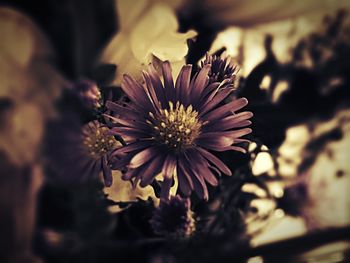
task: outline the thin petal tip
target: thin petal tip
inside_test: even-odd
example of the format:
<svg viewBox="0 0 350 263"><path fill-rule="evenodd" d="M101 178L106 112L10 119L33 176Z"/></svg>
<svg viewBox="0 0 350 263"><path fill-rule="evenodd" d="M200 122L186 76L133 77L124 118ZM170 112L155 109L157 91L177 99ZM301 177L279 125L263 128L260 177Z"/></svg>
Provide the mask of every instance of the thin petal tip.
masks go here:
<svg viewBox="0 0 350 263"><path fill-rule="evenodd" d="M248 103L248 99L244 97L242 98L241 99L243 104L247 105Z"/></svg>

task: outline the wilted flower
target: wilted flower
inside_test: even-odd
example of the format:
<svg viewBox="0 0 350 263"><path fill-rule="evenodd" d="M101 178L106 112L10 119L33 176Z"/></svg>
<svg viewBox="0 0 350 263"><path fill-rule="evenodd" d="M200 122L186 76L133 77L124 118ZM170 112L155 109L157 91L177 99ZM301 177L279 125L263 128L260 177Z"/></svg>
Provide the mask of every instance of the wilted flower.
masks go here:
<svg viewBox="0 0 350 263"><path fill-rule="evenodd" d="M191 204L189 198L183 199L178 196L173 196L170 200L166 200L162 199L159 206L156 209L153 216L150 221L152 227L155 233L159 235L162 235L178 237L189 237L195 230L195 223L194 214L190 208Z"/></svg>
<svg viewBox="0 0 350 263"><path fill-rule="evenodd" d="M201 67L203 67L206 65L210 65L211 69L209 73L209 83L217 82L221 82L227 79L231 85L232 84L233 84L235 80L237 71L237 66L233 65L230 61L229 57L224 58L224 59L219 56L214 55L210 55L206 52L206 57L204 61L201 62Z"/></svg>
<svg viewBox="0 0 350 263"><path fill-rule="evenodd" d="M111 170L108 164L109 158L109 154L118 146L118 142L113 136L109 134L109 128L97 121L91 121L80 128L77 124L71 123L64 123L60 126L54 128L52 132L58 133L58 136L54 136L49 144L49 148L54 148L54 151L50 151L54 162L58 166L57 170L59 173L59 179L68 182L82 182L93 178L97 178L102 171L103 173L104 182L106 186L110 186L112 182Z"/></svg>
<svg viewBox="0 0 350 263"><path fill-rule="evenodd" d="M100 107L101 105L101 94L97 85L95 82L85 79L73 84L71 87L75 92L77 92L78 96L82 102L84 106L91 109L95 109Z"/></svg>
<svg viewBox="0 0 350 263"><path fill-rule="evenodd" d="M251 123L248 119L253 116L251 112L234 113L247 105L247 100L243 98L237 99L222 106L218 105L235 90L232 85L226 82L209 84L209 77L210 65L205 65L191 81L191 64L183 67L174 86L169 62L164 62L162 66L164 81L163 83L152 65L149 66L149 72L143 72L145 86L141 85L128 75L124 75L122 88L130 99L130 103L107 102L107 106L114 114L111 118L115 123L110 132L120 135L128 144L118 149L111 154L117 158L112 165L113 169L129 168L123 177L126 181L133 178L137 181L141 180L140 185L145 186L151 184L157 174L161 173L164 178L162 185L162 198L168 198L169 190L174 177L178 178L180 191L187 197L194 189L201 198L208 199L208 193L206 182L214 186L219 184L214 173L231 175L229 168L209 151L225 151L232 150L246 152L243 148L232 145L244 141L238 138L251 132L250 128L241 128Z"/></svg>

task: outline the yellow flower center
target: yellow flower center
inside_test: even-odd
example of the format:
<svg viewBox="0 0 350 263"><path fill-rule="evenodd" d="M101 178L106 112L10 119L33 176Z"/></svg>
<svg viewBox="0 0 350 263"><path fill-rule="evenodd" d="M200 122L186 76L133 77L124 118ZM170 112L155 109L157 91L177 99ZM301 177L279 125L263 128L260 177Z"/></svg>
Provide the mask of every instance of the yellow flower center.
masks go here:
<svg viewBox="0 0 350 263"><path fill-rule="evenodd" d="M200 132L201 124L198 119L198 112L193 109L192 105L190 105L186 108L181 104L178 101L175 106L175 108L173 102L169 102L169 109L164 109L160 110L160 115L154 116L154 114L150 112L149 115L153 120L148 122L154 129L156 133L155 139L162 144L166 145L170 148L177 150L183 149L193 145L193 141L197 138Z"/></svg>
<svg viewBox="0 0 350 263"><path fill-rule="evenodd" d="M114 136L107 133L109 130L108 128L103 126L99 126L93 127L88 124L87 126L82 129L84 129L83 134L83 143L86 149L87 149L87 153L94 159L98 159L102 157L107 153L114 149L117 145L117 141L114 137Z"/></svg>

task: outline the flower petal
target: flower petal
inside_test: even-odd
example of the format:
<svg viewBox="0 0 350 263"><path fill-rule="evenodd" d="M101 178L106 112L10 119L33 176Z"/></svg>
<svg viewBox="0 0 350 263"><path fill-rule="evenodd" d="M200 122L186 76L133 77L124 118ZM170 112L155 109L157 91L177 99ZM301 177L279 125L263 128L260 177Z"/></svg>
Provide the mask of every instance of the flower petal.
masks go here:
<svg viewBox="0 0 350 263"><path fill-rule="evenodd" d="M126 127L114 127L109 131L114 134L118 134L124 138L128 138L128 140L130 140L135 139L135 140L148 138L152 136L147 132L136 128Z"/></svg>
<svg viewBox="0 0 350 263"><path fill-rule="evenodd" d="M204 133L206 134L201 134L196 140L196 144L205 148L211 149L217 151L223 151L222 149L232 145L234 140L231 136L224 136L220 134L222 133Z"/></svg>
<svg viewBox="0 0 350 263"><path fill-rule="evenodd" d="M152 145L152 142L150 141L136 141L136 142L129 144L125 146L119 148L114 151L111 156L116 156L120 154L128 153L132 152L136 150L140 150L150 146Z"/></svg>
<svg viewBox="0 0 350 263"><path fill-rule="evenodd" d="M216 95L216 96L210 100L204 105L202 107L200 110L201 114L203 114L211 110L226 98L234 91L236 90L232 88L227 88L220 90Z"/></svg>
<svg viewBox="0 0 350 263"><path fill-rule="evenodd" d="M185 196L190 196L191 192L194 188L192 180L190 176L186 170L183 166L182 161L181 159L178 160L177 171L177 175L179 184L179 188L184 195Z"/></svg>
<svg viewBox="0 0 350 263"><path fill-rule="evenodd" d="M188 99L189 89L190 81L192 66L190 65L187 65L183 66L177 78L175 88L176 96L176 100L183 104L186 106L186 103Z"/></svg>
<svg viewBox="0 0 350 263"><path fill-rule="evenodd" d="M123 81L122 82L121 87L126 94L129 98L131 100L136 103L133 105L137 107L137 108L146 109L147 111L151 110L151 105L146 94L142 85L137 82L131 77L129 75L125 74L123 77Z"/></svg>
<svg viewBox="0 0 350 263"><path fill-rule="evenodd" d="M148 68L149 75L154 89L156 93L157 97L163 108L167 106L168 103L167 102L165 97L165 93L163 85L156 70L155 69L151 63Z"/></svg>
<svg viewBox="0 0 350 263"><path fill-rule="evenodd" d="M152 147L150 147L143 150L138 153L131 159L129 167L132 168L136 168L144 164L153 158L158 154L159 155L161 155L161 153L158 147L156 146Z"/></svg>
<svg viewBox="0 0 350 263"><path fill-rule="evenodd" d="M217 131L222 130L226 130L234 128L242 127L250 125L252 123L251 122L247 120L252 117L254 113L248 112L240 112L240 113L224 118L223 119L210 122L203 127L203 131L207 131L211 129L215 129Z"/></svg>
<svg viewBox="0 0 350 263"><path fill-rule="evenodd" d="M204 114L200 113L200 117L204 120L206 121L210 121L215 119L219 119L227 116L228 114L238 110L242 108L248 104L248 102L246 98L240 98L224 105L214 110L203 115Z"/></svg>
<svg viewBox="0 0 350 263"><path fill-rule="evenodd" d="M124 117L122 118L133 119L138 119L140 118L140 114L137 112L127 107L124 107L114 102L108 101L106 103L106 108L114 112L120 116Z"/></svg>
<svg viewBox="0 0 350 263"><path fill-rule="evenodd" d="M210 184L214 186L218 186L218 182L216 178L212 172L210 171L208 162L202 156L200 152L193 149L189 154L189 160L197 174L203 178Z"/></svg>
<svg viewBox="0 0 350 263"><path fill-rule="evenodd" d="M148 72L144 71L142 73L146 84L146 88L148 93L148 96L152 104L155 111L152 112L159 112L159 111L162 107L156 92L150 76Z"/></svg>
<svg viewBox="0 0 350 263"><path fill-rule="evenodd" d="M164 177L164 179L162 183L161 190L161 196L160 194L161 199L169 200L167 199L169 199L169 195L171 187L173 180L173 178Z"/></svg>
<svg viewBox="0 0 350 263"><path fill-rule="evenodd" d="M102 114L102 116L113 121L112 124L117 124L132 128L139 129L146 132L150 132L151 130L148 124L145 123L138 120L126 120L119 117L112 116L107 114Z"/></svg>
<svg viewBox="0 0 350 263"><path fill-rule="evenodd" d="M169 101L175 102L175 90L174 83L172 75L172 70L169 61L165 61L162 65L162 72L164 80L164 84L166 99Z"/></svg>
<svg viewBox="0 0 350 263"><path fill-rule="evenodd" d="M176 157L172 154L168 154L165 159L162 170L162 175L163 173L164 178L172 178L174 174L174 171L176 167Z"/></svg>
<svg viewBox="0 0 350 263"><path fill-rule="evenodd" d="M151 184L154 179L160 172L163 164L164 158L164 156L158 156L156 157L148 163L144 165L145 167L141 175L141 179L140 186L143 187L147 186L147 185Z"/></svg>
<svg viewBox="0 0 350 263"><path fill-rule="evenodd" d="M187 173L191 176L193 183L195 192L196 192L199 197L205 200L208 200L209 195L208 194L208 190L203 178L194 170L189 168L193 166L191 166L190 158L189 160L189 155L185 153L185 155L184 153L185 158L184 160Z"/></svg>
<svg viewBox="0 0 350 263"><path fill-rule="evenodd" d="M212 65L205 65L200 71L197 76L196 75L193 84L192 88L191 86L190 95L191 103L194 104L196 104L201 95L203 91L207 86L209 82L208 72L209 73L211 66Z"/></svg>
<svg viewBox="0 0 350 263"><path fill-rule="evenodd" d="M231 176L232 174L229 168L218 158L214 155L208 151L200 147L198 147L197 150L209 161L213 164L222 172L227 175Z"/></svg>
<svg viewBox="0 0 350 263"><path fill-rule="evenodd" d="M102 161L103 175L105 186L109 187L110 186L112 185L112 179L113 181L111 169L108 164L107 161L107 160L106 156L104 156Z"/></svg>

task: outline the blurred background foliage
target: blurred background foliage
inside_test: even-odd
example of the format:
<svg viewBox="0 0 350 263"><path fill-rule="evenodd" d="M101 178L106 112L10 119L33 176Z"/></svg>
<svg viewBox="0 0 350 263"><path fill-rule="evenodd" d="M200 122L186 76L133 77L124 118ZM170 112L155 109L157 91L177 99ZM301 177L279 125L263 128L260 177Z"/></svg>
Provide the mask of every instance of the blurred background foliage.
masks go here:
<svg viewBox="0 0 350 263"><path fill-rule="evenodd" d="M350 167L347 158L350 147L350 82L350 29L348 13L349 1L290 1L274 0L269 2L236 0L174 1L159 0L117 1L71 0L35 2L17 0L7 1L2 0L0 10L0 161L0 223L1 235L0 242L2 262L104 262L108 261L135 262L261 262L345 262L349 260L350 186ZM135 76L151 62L156 64L168 59L174 64L174 75L184 63L198 64L208 50L212 54L231 56L240 67L236 96L248 97L250 111L254 112L253 131L247 154L227 152L218 154L233 172L233 176L220 178L219 187L210 189L210 199L207 203L192 197L192 207L196 220L196 232L190 239L175 239L154 235L149 223L155 205L159 202L157 186L133 189L129 183L121 181L110 188L104 188L99 181L76 185L57 182L48 151L55 150L48 137L59 122L68 116L82 124L97 117L98 112L87 111L68 89L71 83L85 78L95 80L104 100L108 97L121 98L120 77L125 72Z"/></svg>

